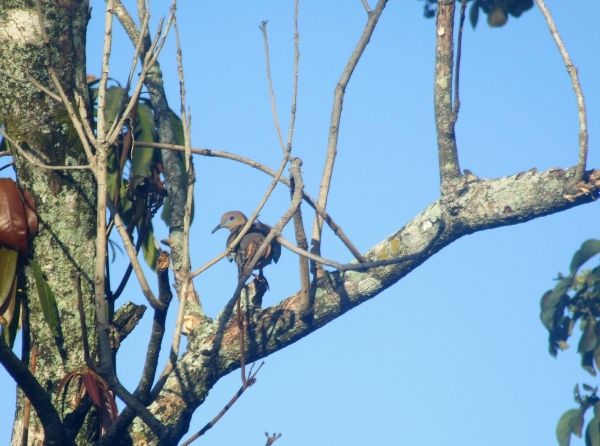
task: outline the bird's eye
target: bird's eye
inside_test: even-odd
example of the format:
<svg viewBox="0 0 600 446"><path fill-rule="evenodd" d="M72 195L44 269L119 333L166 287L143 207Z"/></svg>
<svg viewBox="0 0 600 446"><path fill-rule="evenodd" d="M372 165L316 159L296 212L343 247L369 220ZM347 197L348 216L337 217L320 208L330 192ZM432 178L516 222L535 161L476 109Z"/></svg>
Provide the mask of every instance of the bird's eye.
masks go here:
<svg viewBox="0 0 600 446"><path fill-rule="evenodd" d="M229 219L229 221L235 220L233 219L236 218L232 215L230 215L228 219Z"/></svg>

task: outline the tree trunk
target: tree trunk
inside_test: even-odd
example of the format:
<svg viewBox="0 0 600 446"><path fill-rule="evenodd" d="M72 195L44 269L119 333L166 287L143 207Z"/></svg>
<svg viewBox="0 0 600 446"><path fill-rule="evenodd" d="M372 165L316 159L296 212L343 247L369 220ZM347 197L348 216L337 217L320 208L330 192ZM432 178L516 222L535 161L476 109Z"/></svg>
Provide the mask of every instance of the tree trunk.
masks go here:
<svg viewBox="0 0 600 446"><path fill-rule="evenodd" d="M30 269L20 272L26 276L26 291L30 330L24 320L24 332L27 337L22 354L26 361L29 355L27 342L38 347L36 377L54 401L58 384L65 374L84 365L81 338L73 333L82 333L77 308L77 295L72 274L81 270L82 292L92 355L96 349L95 316L93 289L96 187L90 170L50 171L30 165L12 146L18 183L32 195L39 214L40 228L30 253L39 263L56 298L61 325L59 331L63 336L56 338L52 335L42 313ZM32 155L47 165L84 165L88 163L65 107L30 83L18 82L0 74L0 121L5 122L7 133ZM67 2L41 1L49 42L51 63L70 100L74 91L89 99L85 67L86 30L89 14L87 1L78 0ZM20 78L25 78L29 75L51 91L57 92L45 66L46 49L41 37L38 17L34 2L20 0L0 0L0 69ZM24 396L19 390L12 439L13 446L22 444ZM43 443L43 430L35 413L32 409L27 444L38 445ZM82 444L97 436L97 424L94 415L88 416L77 440ZM72 392L68 392L59 409L61 416L73 412ZM73 420L73 428L77 429L83 420Z"/></svg>

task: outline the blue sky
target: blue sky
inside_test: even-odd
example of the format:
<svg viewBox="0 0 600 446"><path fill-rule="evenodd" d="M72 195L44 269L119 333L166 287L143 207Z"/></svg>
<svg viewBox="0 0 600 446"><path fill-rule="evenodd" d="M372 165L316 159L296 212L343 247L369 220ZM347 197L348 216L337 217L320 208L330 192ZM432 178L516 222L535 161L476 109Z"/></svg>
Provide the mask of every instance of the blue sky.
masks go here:
<svg viewBox="0 0 600 446"><path fill-rule="evenodd" d="M576 382L596 385L597 381L581 369L575 347L553 359L547 352L547 334L539 320L539 300L559 271L567 272L572 253L588 238L600 238L597 203L511 227L466 236L440 252L392 288L292 346L267 358L256 383L198 444L225 445L237 444L264 445L264 431L284 433L276 445L410 445L556 445L554 430L559 416L574 405L571 392ZM422 1L389 2L347 89L328 210L363 253L409 221L439 196L435 126L433 116L434 20L422 19ZM465 25L461 71L461 108L456 130L461 167L488 179L534 169L576 165L578 151L576 102L568 75L538 7L494 30L481 21L476 30ZM293 1L230 2L180 2L178 13L186 78L187 102L193 114L192 146L234 152L276 168L282 153L274 129L265 72L260 22L267 19L272 73L282 131L287 134L293 78ZM334 87L367 21L361 2L299 1L300 75L293 155L302 158L306 191L316 197L325 155ZM271 179L251 168L220 159L196 158L195 217L191 237L192 266L196 268L223 251L226 233L209 234L223 213L236 208L250 215L262 197ZM600 123L600 35L598 2L548 0L548 5L579 73L587 104L590 139L589 167L600 167L597 137ZM224 260L194 280L207 315L214 317L227 301L236 285L236 268ZM271 288L262 305L271 305L296 292L299 286L296 257L284 250L280 262L266 270ZM119 355L119 372L129 389L138 381L150 323L145 319L136 330L139 337L126 339ZM198 430L222 408L240 386L238 371L220 380L194 417L190 433ZM88 73L99 74L104 2L94 2L89 32ZM160 56L170 107L179 110L179 91L172 35ZM116 24L111 77L124 80L131 61L132 46ZM274 224L289 205L289 192L279 185L261 214L261 221ZM326 228L322 255L344 262L352 257ZM1 409L0 442L9 442L13 409L7 399ZM151 26L167 13L170 2L154 0ZM133 278L122 298L142 303L143 297ZM6 390L11 378L0 370L0 383ZM308 207L304 212L307 230L313 226ZM158 227L157 238L166 238L166 228ZM290 226L283 235L293 239Z"/></svg>

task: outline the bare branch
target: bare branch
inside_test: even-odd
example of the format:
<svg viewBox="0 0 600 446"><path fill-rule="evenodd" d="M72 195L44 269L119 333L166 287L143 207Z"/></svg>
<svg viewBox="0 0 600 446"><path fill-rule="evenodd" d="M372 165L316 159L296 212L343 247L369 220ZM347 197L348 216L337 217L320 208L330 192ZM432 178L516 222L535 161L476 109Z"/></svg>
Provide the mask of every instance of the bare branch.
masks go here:
<svg viewBox="0 0 600 446"><path fill-rule="evenodd" d="M578 68L574 66L558 32L551 15L543 0L535 0L545 18L551 33L558 47L570 77L577 101L578 107L578 115L580 127L579 136L579 150L578 173L579 178L583 179L585 172L587 160L588 145L587 116L585 102L578 77Z"/></svg>
<svg viewBox="0 0 600 446"><path fill-rule="evenodd" d="M51 64L51 57L49 44L50 42L45 29L44 16L41 7L40 0L35 0L38 19L42 38L46 51L46 64L48 72L58 92L63 104L66 108L72 123L77 133L82 144L92 170L95 170L96 160L94 156L81 124L68 98L65 93L59 80Z"/></svg>
<svg viewBox="0 0 600 446"><path fill-rule="evenodd" d="M48 170L60 171L65 170L87 170L92 168L89 166L49 166L42 163L38 161L32 156L28 153L17 143L0 127L0 133L12 146L16 147L18 152L31 164L37 167Z"/></svg>
<svg viewBox="0 0 600 446"><path fill-rule="evenodd" d="M203 435L214 426L248 388L253 385L256 381L255 377L258 372L264 363L263 361L255 373L245 382L232 398L218 414L198 432L184 442L181 446L187 446L198 438Z"/></svg>
<svg viewBox="0 0 600 446"><path fill-rule="evenodd" d="M144 295L153 309L164 309L164 304L157 300L151 290L139 263L135 249L132 244L128 233L119 214L113 204L110 200L106 200L106 202L117 229L122 239L124 247L138 279L142 291Z"/></svg>
<svg viewBox="0 0 600 446"><path fill-rule="evenodd" d="M57 411L45 390L28 368L12 351L6 343L3 336L0 336L0 362L11 376L19 387L30 401L37 414L45 434L45 440L49 443L69 445L73 444L67 436Z"/></svg>
<svg viewBox="0 0 600 446"><path fill-rule="evenodd" d="M372 12L372 10L371 10L367 0L361 0L364 7L368 15L369 13L369 16Z"/></svg>
<svg viewBox="0 0 600 446"><path fill-rule="evenodd" d="M282 161L280 167L273 180L269 186L263 198L253 213L249 218L248 221L238 235L230 244L223 253L213 259L206 264L191 273L190 278L195 277L228 255L235 248L245 235L252 225L265 204L269 198L271 193L275 187L280 178L284 168L287 163L289 158L286 156Z"/></svg>
<svg viewBox="0 0 600 446"><path fill-rule="evenodd" d="M113 0L108 0L106 5L103 51L101 71L100 80L98 90L97 125L96 124L97 138L101 143L107 140L107 133L105 113L106 103L106 95L109 70L109 62L111 53L113 20Z"/></svg>
<svg viewBox="0 0 600 446"><path fill-rule="evenodd" d="M18 82L23 83L30 83L49 96L59 102L63 102L62 101L61 97L52 92L38 82L32 77L28 73L27 78L20 78L9 73L1 69L0 68L0 73Z"/></svg>
<svg viewBox="0 0 600 446"><path fill-rule="evenodd" d="M186 305L189 291L193 291L192 284L190 278L189 233L193 200L194 180L195 173L191 161L191 142L190 123L186 114L185 105L185 83L183 69L182 54L176 19L174 18L173 22L176 39L178 71L180 85L181 113L185 144L185 162L188 181L186 193L187 193L184 219L182 243L182 267L179 271L179 280L182 285L180 289L179 298L179 304L175 327L169 357L166 365L161 375L162 378L170 374L174 367L178 357L183 323L186 310ZM172 12L176 10L176 1L173 0Z"/></svg>
<svg viewBox="0 0 600 446"><path fill-rule="evenodd" d="M450 188L461 178L454 128L455 121L451 102L452 92L453 53L453 35L455 4L455 0L439 0L436 27L436 56L434 82L434 104L438 146L439 166L442 194L450 193Z"/></svg>
<svg viewBox="0 0 600 446"><path fill-rule="evenodd" d="M453 120L456 124L460 107L459 90L459 83L460 67L462 44L463 29L465 17L465 13L467 4L467 0L461 0L460 18L459 25L459 32L457 46L457 50L455 70L455 90L453 114Z"/></svg>
<svg viewBox="0 0 600 446"><path fill-rule="evenodd" d="M353 72L359 61L371 37L386 4L388 0L379 0L375 9L369 16L367 23L362 35L345 68L335 88L334 95L334 101L331 119L326 159L318 196L318 204L322 209L326 209L327 200L337 151L338 136L341 117L343 100L346 88ZM315 218L312 233L311 252L320 255L320 248L322 228L322 218L318 214Z"/></svg>
<svg viewBox="0 0 600 446"><path fill-rule="evenodd" d="M270 436L266 431L265 433L266 438L267 436L267 441L265 445L266 446L270 446L278 439L283 435L280 433L272 433L274 434Z"/></svg>
<svg viewBox="0 0 600 446"><path fill-rule="evenodd" d="M284 144L279 125L275 99L271 78L270 72L270 68L269 55L267 33L266 29L267 21L263 21L259 27L262 32L264 44L265 52L266 66L266 70L273 114L275 126L278 137L282 150L286 156L289 155L289 151Z"/></svg>
<svg viewBox="0 0 600 446"><path fill-rule="evenodd" d="M299 0L295 0L294 17L294 47L295 51L294 66L294 77L293 96L292 101L290 123L288 136L287 149L288 155L291 151L292 147L293 134L295 122L298 85L299 59L300 54L299 49L299 37L297 17L298 17L298 12ZM266 35L266 28L265 33Z"/></svg>
<svg viewBox="0 0 600 446"><path fill-rule="evenodd" d="M300 255L299 260L299 267L301 283L301 297L300 310L302 315L308 315L311 311L310 292L311 288L310 279L310 273L308 259ZM301 206L299 206L293 216L296 242L298 247L306 251L308 250L308 244L304 228L301 210ZM296 193L296 189L303 190L304 186L300 170L300 163L293 163L290 169L291 185L290 192L292 200Z"/></svg>
<svg viewBox="0 0 600 446"><path fill-rule="evenodd" d="M328 225L350 251L359 262L366 262L366 260L345 234L342 229L311 196L303 191L303 198L319 215ZM262 164L250 159L223 151L216 151L208 149L196 148L191 148L192 153L208 157L217 157L239 162L259 170L273 177L278 174L268 167ZM185 150L184 146L169 144L156 143L134 142L134 146L153 147L163 149L183 152ZM278 181L289 187L291 183L288 178L281 176ZM227 254L223 253L219 258L214 260L208 267L222 259ZM204 266L201 272L195 271L193 277L206 269Z"/></svg>

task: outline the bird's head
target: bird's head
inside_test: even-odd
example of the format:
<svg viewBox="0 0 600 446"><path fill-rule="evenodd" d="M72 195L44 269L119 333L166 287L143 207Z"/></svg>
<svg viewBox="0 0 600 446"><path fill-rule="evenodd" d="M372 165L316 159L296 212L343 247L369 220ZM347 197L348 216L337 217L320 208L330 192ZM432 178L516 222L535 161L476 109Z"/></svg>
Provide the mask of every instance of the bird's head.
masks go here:
<svg viewBox="0 0 600 446"><path fill-rule="evenodd" d="M224 214L221 219L220 224L213 229L211 233L213 233L222 228L226 228L231 231L240 226L244 225L248 221L245 215L238 211L231 211Z"/></svg>

